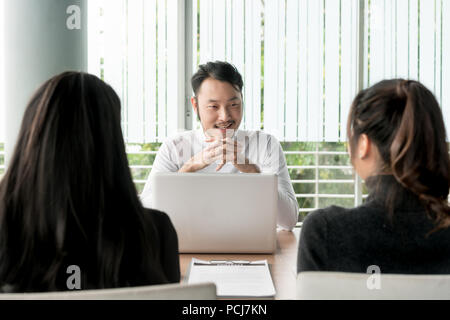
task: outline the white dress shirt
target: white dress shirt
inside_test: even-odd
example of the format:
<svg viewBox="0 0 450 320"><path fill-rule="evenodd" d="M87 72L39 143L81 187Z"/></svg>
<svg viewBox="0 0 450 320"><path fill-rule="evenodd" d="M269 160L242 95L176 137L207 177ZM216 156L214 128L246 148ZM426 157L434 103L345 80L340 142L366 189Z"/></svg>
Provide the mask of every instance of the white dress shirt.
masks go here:
<svg viewBox="0 0 450 320"><path fill-rule="evenodd" d="M278 175L278 209L277 222L278 226L284 229L291 230L296 225L298 217L298 205L290 179L283 151L279 142L274 136L260 131L252 131L238 130L235 134L236 139L241 145L245 145L245 156L251 163L256 165L262 173L274 173ZM178 133L171 137L167 138L160 148L156 156L152 169L141 196L141 200L145 207L151 207L151 187L150 178L152 174L159 172L177 172L187 161L207 147L209 143L205 142L206 137L201 129ZM224 173L238 173L240 172L232 163L228 162L217 172ZM214 173L219 162L216 162L196 172L210 173Z"/></svg>

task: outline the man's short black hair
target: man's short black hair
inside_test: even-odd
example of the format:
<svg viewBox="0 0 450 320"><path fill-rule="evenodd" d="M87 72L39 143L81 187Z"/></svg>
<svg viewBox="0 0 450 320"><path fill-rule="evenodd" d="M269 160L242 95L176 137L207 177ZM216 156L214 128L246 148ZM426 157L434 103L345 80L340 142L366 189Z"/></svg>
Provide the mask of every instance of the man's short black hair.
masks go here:
<svg viewBox="0 0 450 320"><path fill-rule="evenodd" d="M235 89L242 93L243 83L242 77L238 71L235 66L227 62L219 61L215 61L200 65L198 71L192 76L191 81L192 88L195 96L196 96L201 85L204 80L210 77L217 80L227 82L231 84Z"/></svg>

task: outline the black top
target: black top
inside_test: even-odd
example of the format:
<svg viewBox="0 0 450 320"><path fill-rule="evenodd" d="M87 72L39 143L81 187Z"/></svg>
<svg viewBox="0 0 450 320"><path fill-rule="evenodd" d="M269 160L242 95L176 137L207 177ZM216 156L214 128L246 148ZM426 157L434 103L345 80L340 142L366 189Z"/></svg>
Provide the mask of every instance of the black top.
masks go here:
<svg viewBox="0 0 450 320"><path fill-rule="evenodd" d="M450 228L438 230L426 237L427 233L434 228L434 224L427 214L417 197L399 185L393 176L385 175L367 179L366 184L369 189L369 196L365 204L353 209L349 209L333 206L310 213L304 220L300 237L297 268L298 272L305 271L328 271L359 272L366 273L369 266L377 265L382 273L425 274L450 274ZM388 219L389 214L384 204L386 199L393 189L400 191L395 195L393 220Z"/></svg>
<svg viewBox="0 0 450 320"><path fill-rule="evenodd" d="M152 260L150 264L144 263L145 257L139 257L142 253L132 247L126 246L123 259L124 263L121 267L125 283L120 286L139 286L168 283L176 283L180 281L180 274L178 244L178 240L176 231L168 215L163 212L151 209L145 209L144 214L144 229L153 234L152 242L144 245L152 247L155 254L153 258L147 257ZM67 257L62 264L57 276L55 288L48 288L45 282L43 286L39 283L33 284L24 290L16 284L9 284L0 282L0 293L17 292L21 292L25 291L30 292L67 290L67 286L66 282L69 276L66 271L66 266L74 264L81 265L81 289L98 289L98 279L96 278L97 269L95 263L97 251L94 247L87 251L85 247L78 246L73 236L70 241L75 243ZM91 275L86 277L86 273ZM90 278L94 277L95 281Z"/></svg>
<svg viewBox="0 0 450 320"><path fill-rule="evenodd" d="M169 282L180 282L180 271L179 260L178 241L177 234L171 221L167 214L163 212L151 209L145 209L145 215L146 219L152 219L157 231L159 243L154 245L159 248L159 257L162 270Z"/></svg>

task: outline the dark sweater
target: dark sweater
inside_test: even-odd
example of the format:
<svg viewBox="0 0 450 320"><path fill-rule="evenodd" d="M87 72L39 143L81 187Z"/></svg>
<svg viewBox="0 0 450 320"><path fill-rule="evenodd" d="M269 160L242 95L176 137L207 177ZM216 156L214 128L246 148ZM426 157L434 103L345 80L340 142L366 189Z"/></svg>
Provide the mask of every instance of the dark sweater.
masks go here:
<svg viewBox="0 0 450 320"><path fill-rule="evenodd" d="M146 209L145 214L146 219L150 220L151 219L156 228L158 235L156 247L159 247L159 259L162 270L169 282L179 282L180 280L179 251L178 253L178 241L177 234L171 221L167 214L158 210Z"/></svg>
<svg viewBox="0 0 450 320"><path fill-rule="evenodd" d="M365 183L369 188L369 196L365 204L353 209L346 209L341 207L333 206L310 213L304 220L300 237L297 268L298 272L307 271L327 271L360 272L366 273L369 266L377 265L382 273L425 274L450 274L450 228L439 230L426 237L427 233L433 229L434 225L417 197L400 186L391 175L371 178ZM384 204L387 196L392 193L394 185L398 191L394 199L394 212L392 221L388 217L388 212Z"/></svg>
<svg viewBox="0 0 450 320"><path fill-rule="evenodd" d="M139 286L168 283L176 283L180 281L180 268L179 263L178 240L176 232L172 223L168 215L160 211L149 209L145 209L144 216L144 228L154 235L152 242L147 245L152 247L156 255L150 265L142 264L144 259L140 257L142 253L129 247L125 248L124 257L124 263L121 268L128 278L126 286ZM77 241L72 237L70 239L72 246L69 247L73 249L62 264L56 280L56 287L48 288L47 283L41 284L38 277L32 285L30 285L25 289L16 284L4 283L0 280L0 293L17 292L28 292L51 291L67 290L67 286L66 282L69 275L67 274L66 269L69 264L81 265L81 289L97 289L98 279L92 282L91 277L95 277L97 270L95 263L97 251L95 249L90 251L85 247L77 247ZM21 249L20 244L17 244L17 250ZM90 273L89 281L85 276ZM141 269L143 265L145 269ZM31 270L36 267L34 265Z"/></svg>

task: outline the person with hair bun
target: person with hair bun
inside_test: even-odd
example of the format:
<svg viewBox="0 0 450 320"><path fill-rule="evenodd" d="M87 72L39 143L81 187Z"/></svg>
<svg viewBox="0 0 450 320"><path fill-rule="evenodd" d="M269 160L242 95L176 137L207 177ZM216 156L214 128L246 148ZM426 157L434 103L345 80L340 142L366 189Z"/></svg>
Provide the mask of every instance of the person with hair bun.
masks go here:
<svg viewBox="0 0 450 320"><path fill-rule="evenodd" d="M349 113L347 128L349 154L356 173L365 181L370 194L364 204L352 209L333 206L313 212L305 218L300 235L297 271L315 271L367 272L370 266L377 266L382 273L425 274L450 274L450 209L448 199L450 183L450 167L449 152L442 112L433 94L418 81L395 79L382 81L360 92L354 99Z"/></svg>

